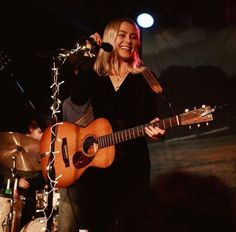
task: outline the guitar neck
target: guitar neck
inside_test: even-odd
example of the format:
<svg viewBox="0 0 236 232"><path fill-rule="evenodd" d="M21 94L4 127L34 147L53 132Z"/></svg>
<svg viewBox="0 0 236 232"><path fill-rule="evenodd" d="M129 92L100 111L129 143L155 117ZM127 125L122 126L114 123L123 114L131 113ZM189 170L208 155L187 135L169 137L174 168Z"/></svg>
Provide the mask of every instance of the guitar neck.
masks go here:
<svg viewBox="0 0 236 232"><path fill-rule="evenodd" d="M163 129L165 129L171 127L178 126L180 125L179 120L179 116L174 116L176 117L173 117L161 120L157 122L151 123L146 124L127 129L115 132L114 133L98 137L98 147L101 148L107 147L112 145L120 143L133 139L144 136L145 134L145 127L151 126L156 127Z"/></svg>

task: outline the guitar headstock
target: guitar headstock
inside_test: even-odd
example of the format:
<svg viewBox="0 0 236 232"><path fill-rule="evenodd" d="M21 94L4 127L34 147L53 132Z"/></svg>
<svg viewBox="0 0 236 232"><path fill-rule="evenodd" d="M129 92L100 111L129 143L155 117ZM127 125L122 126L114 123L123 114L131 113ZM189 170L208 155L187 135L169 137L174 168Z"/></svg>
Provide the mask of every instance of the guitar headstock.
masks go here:
<svg viewBox="0 0 236 232"><path fill-rule="evenodd" d="M179 120L181 125L189 125L202 123L212 121L213 119L212 113L216 110L211 108L210 106L203 106L200 108L196 109L183 113L179 115Z"/></svg>

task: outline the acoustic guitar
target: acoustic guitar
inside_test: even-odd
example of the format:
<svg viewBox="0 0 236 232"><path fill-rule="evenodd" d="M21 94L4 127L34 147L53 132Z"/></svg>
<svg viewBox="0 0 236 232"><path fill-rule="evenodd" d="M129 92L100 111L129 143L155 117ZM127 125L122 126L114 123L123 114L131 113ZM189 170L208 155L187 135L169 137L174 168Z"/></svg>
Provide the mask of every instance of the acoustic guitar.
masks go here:
<svg viewBox="0 0 236 232"><path fill-rule="evenodd" d="M56 187L60 188L69 186L77 180L84 172L88 168L92 166L100 168L105 168L111 165L115 157L115 144L121 143L133 139L143 136L145 136L145 127L150 125L164 129L184 125L189 125L212 121L213 119L212 112L215 110L208 106L200 108L171 117L154 123L150 123L119 131L113 132L112 128L108 120L104 118L100 118L93 120L87 127L81 127L75 124L67 122L60 122L46 129L43 134L40 145L41 163L43 175L46 179L51 178L49 174L49 167L53 167L53 173Z"/></svg>

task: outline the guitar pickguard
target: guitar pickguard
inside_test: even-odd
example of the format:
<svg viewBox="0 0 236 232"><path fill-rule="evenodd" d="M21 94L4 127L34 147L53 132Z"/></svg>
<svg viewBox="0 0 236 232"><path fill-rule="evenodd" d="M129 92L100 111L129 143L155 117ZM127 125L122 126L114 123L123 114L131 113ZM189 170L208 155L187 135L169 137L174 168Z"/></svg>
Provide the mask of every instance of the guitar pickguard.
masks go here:
<svg viewBox="0 0 236 232"><path fill-rule="evenodd" d="M84 141L82 147L83 147L83 151L79 151L74 154L73 157L73 163L75 167L75 168L79 169L80 168L86 167L94 158L98 149L98 145L97 140L96 138L92 136L88 136Z"/></svg>
<svg viewBox="0 0 236 232"><path fill-rule="evenodd" d="M74 167L78 169L81 168L86 167L94 158L94 156L87 156L85 155L81 152L76 152L73 157L73 163Z"/></svg>

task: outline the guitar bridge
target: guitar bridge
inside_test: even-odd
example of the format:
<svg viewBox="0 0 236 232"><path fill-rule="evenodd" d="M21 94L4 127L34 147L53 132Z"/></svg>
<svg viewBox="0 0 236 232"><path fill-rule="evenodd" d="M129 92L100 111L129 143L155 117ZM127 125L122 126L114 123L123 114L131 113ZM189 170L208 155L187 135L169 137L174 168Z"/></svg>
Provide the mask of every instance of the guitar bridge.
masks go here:
<svg viewBox="0 0 236 232"><path fill-rule="evenodd" d="M62 143L61 148L62 152L63 160L65 164L65 167L69 167L70 166L69 161L68 148L67 144L67 140L66 138L62 138Z"/></svg>

